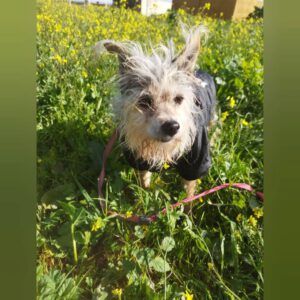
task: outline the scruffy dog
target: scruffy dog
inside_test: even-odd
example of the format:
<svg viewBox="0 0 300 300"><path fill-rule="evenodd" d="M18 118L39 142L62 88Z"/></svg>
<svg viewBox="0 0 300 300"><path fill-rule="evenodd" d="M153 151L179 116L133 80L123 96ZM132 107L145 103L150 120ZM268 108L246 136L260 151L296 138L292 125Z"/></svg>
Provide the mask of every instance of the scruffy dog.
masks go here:
<svg viewBox="0 0 300 300"><path fill-rule="evenodd" d="M188 30L183 25L183 33L186 42L184 48L179 54L175 53L172 41L168 42L168 47L162 45L152 50L149 56L140 44L132 42L120 42L109 40L100 41L96 46L98 50L104 47L109 52L117 54L119 59L119 69L118 84L120 92L114 103L114 107L118 123L121 138L124 143L124 154L130 165L139 171L140 179L143 187L149 187L151 178L151 172L159 171L165 163L175 167L183 179L183 184L189 197L194 194L197 179L206 174L211 165L210 150L208 135L208 127L215 115L216 94L214 82L211 76L199 70L194 71L200 47L200 40L204 28L200 26Z"/></svg>

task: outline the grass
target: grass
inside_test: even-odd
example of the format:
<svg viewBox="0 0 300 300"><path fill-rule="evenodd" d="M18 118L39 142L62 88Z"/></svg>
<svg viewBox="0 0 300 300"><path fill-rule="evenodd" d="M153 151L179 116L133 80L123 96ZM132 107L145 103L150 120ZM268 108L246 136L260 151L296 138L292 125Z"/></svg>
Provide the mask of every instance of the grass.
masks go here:
<svg viewBox="0 0 300 300"><path fill-rule="evenodd" d="M192 295L196 299L263 299L263 205L252 194L231 188L203 198L195 204L192 215L186 215L181 209L171 210L150 226L130 224L110 217L100 211L97 199L97 177L101 167L101 154L115 126L111 113L110 104L116 88L111 79L118 69L116 56L103 55L96 61L92 59L91 48L99 39L134 40L156 44L171 36L179 49L184 45L179 34L178 19L191 25L204 23L211 33L202 50L198 63L200 67L214 76L218 92L218 109L222 120L221 133L212 151L213 164L209 174L198 182L197 192L227 182L243 182L251 184L259 190L263 190L263 78L262 55L263 49L262 22L259 18L235 22L214 19L200 15L190 16L181 10L147 18L130 9L80 6L43 0L38 2L37 43L37 132L38 140L37 275L37 299L191 299ZM185 197L178 175L172 168L164 169L159 175L155 173L150 190L143 190L138 184L135 171L130 169L123 156L121 147L117 145L108 161L106 188L110 209L124 213L151 214Z"/></svg>

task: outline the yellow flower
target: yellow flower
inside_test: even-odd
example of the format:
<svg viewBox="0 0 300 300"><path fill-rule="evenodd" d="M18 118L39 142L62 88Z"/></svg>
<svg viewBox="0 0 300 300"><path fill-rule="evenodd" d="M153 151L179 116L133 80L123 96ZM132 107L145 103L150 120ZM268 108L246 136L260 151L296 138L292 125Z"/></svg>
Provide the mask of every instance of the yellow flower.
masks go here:
<svg viewBox="0 0 300 300"><path fill-rule="evenodd" d="M144 233L147 233L149 228L148 227L147 225L142 225L142 226Z"/></svg>
<svg viewBox="0 0 300 300"><path fill-rule="evenodd" d="M203 203L204 201L202 197L200 197L199 200L200 203Z"/></svg>
<svg viewBox="0 0 300 300"><path fill-rule="evenodd" d="M263 211L263 208L261 207L262 208L255 207L257 208L253 208L253 212L255 216L258 220L260 218L264 215Z"/></svg>
<svg viewBox="0 0 300 300"><path fill-rule="evenodd" d="M53 60L55 60L59 62L61 62L62 58L60 55L56 54L53 58Z"/></svg>
<svg viewBox="0 0 300 300"><path fill-rule="evenodd" d="M225 121L228 116L229 116L229 112L227 111L226 111L222 113L221 117L221 121Z"/></svg>
<svg viewBox="0 0 300 300"><path fill-rule="evenodd" d="M204 9L209 10L210 10L211 6L211 3L207 2L209 3L205 3L204 8Z"/></svg>
<svg viewBox="0 0 300 300"><path fill-rule="evenodd" d="M92 225L91 231L96 231L103 227L104 226L104 222L103 222L102 218L98 217L97 219Z"/></svg>
<svg viewBox="0 0 300 300"><path fill-rule="evenodd" d="M193 300L193 294L190 294L187 290L183 295L182 300Z"/></svg>
<svg viewBox="0 0 300 300"><path fill-rule="evenodd" d="M234 97L230 97L229 102L229 104L230 108L234 108L235 106L235 102L236 104Z"/></svg>
<svg viewBox="0 0 300 300"><path fill-rule="evenodd" d="M236 218L236 219L237 222L241 222L243 218L242 214L240 213L239 213Z"/></svg>
<svg viewBox="0 0 300 300"><path fill-rule="evenodd" d="M240 124L246 127L249 127L249 123L244 119L241 119L240 122Z"/></svg>
<svg viewBox="0 0 300 300"><path fill-rule="evenodd" d="M256 218L251 215L248 220L248 222L252 227L256 227L257 223L257 220L255 219Z"/></svg>
<svg viewBox="0 0 300 300"><path fill-rule="evenodd" d="M181 16L185 16L186 14L185 10L181 8L180 7L177 11L178 15Z"/></svg>
<svg viewBox="0 0 300 300"><path fill-rule="evenodd" d="M212 52L211 48L207 48L206 51L208 54L211 54Z"/></svg>
<svg viewBox="0 0 300 300"><path fill-rule="evenodd" d="M207 263L208 267L209 270L213 270L214 266L213 263L209 263L211 262Z"/></svg>
<svg viewBox="0 0 300 300"><path fill-rule="evenodd" d="M168 163L164 163L163 167L165 170L169 168L170 167Z"/></svg>
<svg viewBox="0 0 300 300"><path fill-rule="evenodd" d="M55 32L60 32L62 28L61 24L56 24L55 27Z"/></svg>
<svg viewBox="0 0 300 300"><path fill-rule="evenodd" d="M88 73L84 70L82 72L82 76L83 78L87 78L88 77Z"/></svg>
<svg viewBox="0 0 300 300"><path fill-rule="evenodd" d="M126 214L127 219L128 218L132 217L133 213L131 211L127 211Z"/></svg>
<svg viewBox="0 0 300 300"><path fill-rule="evenodd" d="M112 289L112 294L117 296L121 296L123 292L123 291L120 287L119 289L117 288L113 290Z"/></svg>
<svg viewBox="0 0 300 300"><path fill-rule="evenodd" d="M70 54L73 58L75 56L76 52L77 51L73 49L70 51Z"/></svg>
<svg viewBox="0 0 300 300"><path fill-rule="evenodd" d="M57 54L53 57L51 58L56 61L60 64L66 64L67 63L67 59L61 57L61 56Z"/></svg>

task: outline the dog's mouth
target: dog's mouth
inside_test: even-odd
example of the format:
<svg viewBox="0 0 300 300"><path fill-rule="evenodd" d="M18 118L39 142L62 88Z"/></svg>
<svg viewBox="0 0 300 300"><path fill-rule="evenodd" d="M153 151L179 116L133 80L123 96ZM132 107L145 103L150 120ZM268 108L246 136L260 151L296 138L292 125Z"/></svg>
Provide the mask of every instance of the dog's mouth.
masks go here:
<svg viewBox="0 0 300 300"><path fill-rule="evenodd" d="M172 140L172 137L168 136L165 136L161 138L160 137L159 141L165 143L166 143Z"/></svg>
<svg viewBox="0 0 300 300"><path fill-rule="evenodd" d="M157 140L163 143L167 143L175 140L177 141L180 139L173 137L175 136L165 136L161 137Z"/></svg>

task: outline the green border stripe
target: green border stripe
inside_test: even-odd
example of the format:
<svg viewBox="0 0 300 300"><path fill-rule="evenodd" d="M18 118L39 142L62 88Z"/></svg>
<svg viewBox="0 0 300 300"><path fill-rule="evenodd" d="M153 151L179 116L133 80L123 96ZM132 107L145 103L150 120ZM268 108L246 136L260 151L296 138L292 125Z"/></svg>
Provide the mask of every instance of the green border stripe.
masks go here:
<svg viewBox="0 0 300 300"><path fill-rule="evenodd" d="M265 194L266 198L265 225L265 300L299 299L300 261L299 222L300 216L300 184L299 180L300 158L300 140L299 136L300 104L300 21L299 15L300 3L295 1L266 0L265 5Z"/></svg>
<svg viewBox="0 0 300 300"><path fill-rule="evenodd" d="M35 298L35 210L36 203L35 194L36 169L35 164L36 149L35 124L35 1L14 1L1 2L0 19L0 41L1 45L0 66L1 107L0 112L0 139L1 143L0 150L0 181L1 185L0 208L0 235L1 239L0 264L0 299L10 300L14 299L23 300Z"/></svg>

